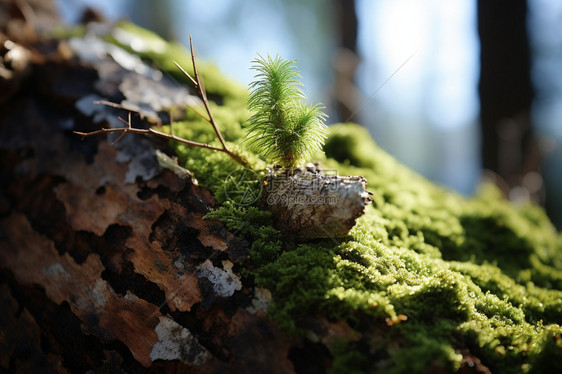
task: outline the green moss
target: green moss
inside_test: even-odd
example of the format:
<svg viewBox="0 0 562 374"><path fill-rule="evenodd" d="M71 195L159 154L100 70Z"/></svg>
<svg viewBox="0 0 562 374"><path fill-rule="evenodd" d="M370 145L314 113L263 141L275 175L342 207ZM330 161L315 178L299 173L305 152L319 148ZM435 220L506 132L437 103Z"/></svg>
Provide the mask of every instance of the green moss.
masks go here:
<svg viewBox="0 0 562 374"><path fill-rule="evenodd" d="M369 154L369 150L375 146L370 136L369 132L366 128L356 124L349 123L332 126L330 129L330 135L325 144L324 149L326 156L334 159L339 162L348 164L359 167L373 167L373 160Z"/></svg>
<svg viewBox="0 0 562 374"><path fill-rule="evenodd" d="M332 372L383 372L402 373L458 370L461 364L461 351L468 351L494 372L561 372L562 348L562 240L541 209L530 205L518 207L502 200L495 188L486 187L475 197L467 199L434 184L408 169L377 147L364 128L353 124L332 125L325 149L326 155L315 155L325 169L335 169L341 175L364 175L374 200L346 238L320 240L302 243L287 240L276 230L270 213L255 206L240 206L228 200L224 187L230 173L240 166L220 152L174 144L182 164L192 171L201 184L211 190L221 206L207 217L225 222L228 228L251 243L251 256L243 271L244 277L271 291L273 299L267 314L289 332L306 336L312 317L322 316L332 321L343 320L363 336L359 342L341 342L331 348L333 356ZM205 68L203 77L209 92L222 98L221 105L213 104L213 111L230 146L245 155L258 175L266 166L260 159L243 148L246 93L232 86L212 68ZM120 28L131 33L140 33L155 45L139 53L173 72L172 59L189 68L189 57L185 51L150 34L145 34L128 23ZM186 120L173 125L176 135L216 145L216 137L210 125L189 111ZM259 190L259 182L246 188Z"/></svg>
<svg viewBox="0 0 562 374"><path fill-rule="evenodd" d="M406 315L408 319L391 327L404 341L397 350L388 343L387 358L369 366L368 361L378 356L365 349L334 351L334 373L349 365L350 370L370 371L374 368L384 372L429 372L433 367L451 371L458 370L462 356L458 351L465 347L495 372L533 372L546 369L555 370L562 355L560 340L562 313L562 292L560 286L560 237L540 209L532 206L516 207L501 199L493 189L487 188L478 196L468 199L434 185L399 164L365 137L365 130L348 123L332 133L332 137L344 137L349 144L356 144L363 152L354 156L351 149L343 164L322 158L323 164L337 168L339 173L365 176L374 195L374 203L360 219L346 240L327 240L310 243L290 243L282 241L279 234L266 220L248 220L249 211L231 206L218 211L213 217L228 216L232 230L238 221L255 226L252 230L263 235L253 234L252 259L248 272L257 284L271 290L274 301L267 314L286 329L295 333L305 333L308 318L320 314L334 320L343 319L360 331L365 318L375 324L399 320L398 315Z"/></svg>
<svg viewBox="0 0 562 374"><path fill-rule="evenodd" d="M404 324L400 325L401 332L406 336L409 343L396 352L393 358L391 366L380 371L384 373L408 373L412 372L423 373L430 373L436 371L453 372L459 369L462 356L455 351L453 338L456 325L450 320L442 320L432 324Z"/></svg>
<svg viewBox="0 0 562 374"><path fill-rule="evenodd" d="M254 155L246 151L241 145L244 132L242 128L243 123L247 116L247 110L238 104L232 104L228 106L220 106L213 102L209 103L219 129L227 144L229 150L239 155L248 161L251 168L257 172L248 174L244 183L238 184L240 175L237 171L242 170L242 166L224 153L190 146L173 141L171 144L179 158L179 162L193 173L198 181L212 192L220 204L235 196L233 195L227 196L228 191L239 190L239 196L243 196L242 188L246 188L249 193L259 195L261 188L259 177L264 175L265 164ZM174 134L182 138L212 145L220 148L219 140L211 125L197 113L202 114L202 108L187 108L185 120L174 123ZM165 126L160 130L169 134L170 126ZM232 172L236 179L229 178Z"/></svg>
<svg viewBox="0 0 562 374"><path fill-rule="evenodd" d="M70 27L66 25L58 25L54 27L48 31L48 36L57 39L65 39L75 37L82 37L86 34L87 30L86 25L79 24Z"/></svg>
<svg viewBox="0 0 562 374"><path fill-rule="evenodd" d="M352 343L341 340L335 343L332 349L334 359L328 373L331 374L357 374L364 373L369 367L369 362L365 356L356 350L356 349Z"/></svg>

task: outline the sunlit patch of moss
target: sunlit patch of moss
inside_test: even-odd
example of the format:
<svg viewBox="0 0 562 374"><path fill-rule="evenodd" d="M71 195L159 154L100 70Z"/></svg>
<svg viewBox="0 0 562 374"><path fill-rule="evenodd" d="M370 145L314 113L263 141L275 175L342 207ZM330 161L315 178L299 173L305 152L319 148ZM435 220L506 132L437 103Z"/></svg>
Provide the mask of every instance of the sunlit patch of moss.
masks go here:
<svg viewBox="0 0 562 374"><path fill-rule="evenodd" d="M366 176L374 201L347 237L336 241L329 239L305 243L286 241L274 227L270 213L255 207L236 206L220 194L225 174L237 166L226 155L177 145L181 160L224 204L208 217L224 221L230 229L251 242L251 259L243 273L257 285L269 289L274 297L267 314L289 332L305 335L311 318L320 314L332 320L342 319L358 330L365 319L388 327L404 338L398 350L388 346L387 356L378 366L368 364L375 356L364 348L351 352L334 351L334 373L357 359L360 363L351 367L365 372L374 367L385 372L424 372L433 367L452 372L459 368L461 356L457 349L465 346L486 365L501 372L532 372L539 368L557 368L553 358L562 355L558 341L562 330L558 324L562 317L562 293L559 287L561 272L558 267L561 238L539 210L529 207L517 208L500 199L490 190L475 198L467 199L432 184L399 164L368 140L363 146L370 156L369 168L358 168L349 163L339 164L329 159L321 159L322 164L337 168L339 173ZM177 134L196 141L216 142L211 126L192 115L186 122L175 125ZM225 118L232 134L244 133L240 121ZM228 140L237 143L234 135ZM358 131L357 138L365 135Z"/></svg>
<svg viewBox="0 0 562 374"><path fill-rule="evenodd" d="M214 102L210 102L210 108L221 133L226 140L239 143L245 136L245 132L243 128L245 122L250 114L245 104L233 103L229 105L218 105Z"/></svg>
<svg viewBox="0 0 562 374"><path fill-rule="evenodd" d="M370 148L375 147L374 143L371 138L369 132L365 127L351 123L339 124L330 126L330 135L325 144L324 149L326 156L334 159L343 164L347 164L359 167L371 168L374 164L373 160L369 154Z"/></svg>
<svg viewBox="0 0 562 374"><path fill-rule="evenodd" d="M540 368L548 368L547 372L559 372L562 367L559 359L562 346L560 342L560 327L556 325L545 326L540 322L534 325L524 323L512 323L496 316L489 318L480 315L460 325L458 329L464 333L465 340L471 349L478 353L483 362L486 362L493 372L509 373L532 372L545 372Z"/></svg>
<svg viewBox="0 0 562 374"><path fill-rule="evenodd" d="M253 267L251 271L256 283L271 290L275 301L268 314L291 332L299 332L306 328L306 322L310 316L321 313L335 319L344 318L353 326L356 312L382 322L385 318L395 320L398 313L406 313L408 320L395 326L407 340L392 358L387 372L426 372L432 365L449 370L458 368L460 356L455 350L456 336L463 335L473 352L483 357L486 365L516 372L525 364L529 368L546 363L541 360L536 362L533 353L527 353L529 343L542 338L542 322L527 323L525 310L541 314L535 308L538 295L544 296L550 292L560 296L560 291L538 289L525 292L524 288L493 265L480 266L467 262L450 262L401 247L392 247L384 244L386 237L379 228L385 224L372 209L352 231L352 239L336 244L328 241L312 244L297 244L280 241L279 233L270 226L271 222L246 209L229 207L215 214L214 218L229 217L227 223L231 229L237 229L259 244L252 247ZM508 355L515 355L519 360L505 359L497 353L506 351L501 347L507 347ZM338 365L351 358L342 353L342 357L336 360ZM549 331L561 331L558 325L550 324ZM375 223L373 233L369 229L366 222ZM518 338L508 338L511 333L517 333ZM551 305L557 305L556 299L551 298ZM260 218L250 220L253 214ZM556 345L548 349L555 351Z"/></svg>
<svg viewBox="0 0 562 374"><path fill-rule="evenodd" d="M432 183L402 165L376 145L364 128L354 124L333 125L325 147L326 155L316 154L324 169L335 169L341 175L363 175L374 200L345 239L330 239L301 243L285 239L274 226L271 213L258 207L234 204L225 193L228 174L241 167L224 153L173 143L181 163L192 172L201 184L212 191L220 206L207 217L220 220L232 231L250 242L250 259L244 266L243 275L258 286L269 289L274 297L267 314L287 331L305 336L313 318L319 316L334 320L342 319L364 336L360 342L345 342L332 348L333 360L332 372L374 371L392 373L430 372L434 369L449 372L457 370L461 360L460 349L467 349L495 372L561 372L562 346L562 239L539 208L531 206L516 207L503 200L496 189L487 186L475 197L467 199ZM223 77L207 69L205 84L211 93L226 98L219 105L211 101L211 108L230 149L243 154L258 173L266 168L264 162L243 148L244 122L248 115L244 103L246 95L220 87ZM218 145L214 129L204 120L188 109L186 119L173 125L175 134L187 139ZM160 54L161 43L155 38L156 46L142 56L168 64L173 58L189 69L189 56L171 43L164 47L171 55ZM366 320L371 326L382 326L396 338L381 337L372 331L364 331Z"/></svg>
<svg viewBox="0 0 562 374"><path fill-rule="evenodd" d="M242 126L247 114L247 110L239 105L223 106L210 102L210 107L218 127L225 140L229 150L241 156L249 162L249 167L256 172L248 175L243 184L241 180L229 178L232 173L244 167L224 153L202 148L193 147L179 142L170 142L179 158L180 164L191 171L200 184L212 191L219 204L231 199L234 195L227 196L228 191L236 191L239 196L243 196L242 188L249 188L252 194L259 196L261 189L262 178L266 164L257 157L240 146L244 132ZM213 128L206 119L203 108L197 107L187 109L186 118L173 124L174 134L179 137L190 140L215 146L220 148L220 143ZM169 133L171 127L165 126L160 130ZM242 173L235 173L234 177L240 177Z"/></svg>

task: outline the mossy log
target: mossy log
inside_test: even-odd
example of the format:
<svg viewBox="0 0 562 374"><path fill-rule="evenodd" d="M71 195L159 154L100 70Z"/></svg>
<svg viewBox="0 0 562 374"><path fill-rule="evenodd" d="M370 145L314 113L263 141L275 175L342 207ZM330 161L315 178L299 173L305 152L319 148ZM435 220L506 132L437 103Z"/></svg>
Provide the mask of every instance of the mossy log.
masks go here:
<svg viewBox="0 0 562 374"><path fill-rule="evenodd" d="M217 204L209 191L194 184L188 172L180 176L158 166L154 144L148 139L127 137L112 147L104 137L83 141L70 130L94 130L107 125L108 118L116 118L113 109L93 106L93 98L101 96L116 100L128 95L112 83L122 78L133 80L136 73L125 70L110 58L95 62L78 59L66 42L35 38L31 41L0 33L0 38L10 39L26 52L28 68L23 74L0 79L0 88L12 87L2 99L0 114L0 297L0 371L23 372L191 372L198 373L233 372L267 372L290 373L295 369L288 355L300 340L291 338L264 316L263 308L256 307L254 288L240 283L239 265L248 255L248 243L229 232L220 222L202 219ZM153 80L147 90L161 89L160 95L174 99L175 91ZM84 115L85 107L99 109L98 118Z"/></svg>
<svg viewBox="0 0 562 374"><path fill-rule="evenodd" d="M116 109L92 104L97 98L117 102L142 114L134 119L140 127L167 121L167 105L178 106L193 99L189 91L181 91L134 55L114 48L134 31L159 48L137 53L164 66L190 59L175 46L128 23L104 39L95 35L67 40L44 39L28 30L15 1L9 1L12 26L0 25L1 36L24 50L22 70L6 61L4 50L0 58L10 73L0 80L0 297L0 372L189 372L200 373L249 372L288 373L361 372L425 373L562 372L562 238L538 207L514 207L491 190L470 200L440 188L405 168L375 145L364 128L351 124L339 125L330 133L320 164L342 175L363 175L373 196L367 197L363 178L350 178L356 209L365 211L345 237L299 239L300 217L280 206L280 220L258 203L250 206L228 203L225 178L240 166L222 153L170 144L129 134L112 146L113 139L76 137L71 131L93 131L118 122ZM235 146L244 133L241 124L247 117L243 92L210 70L201 70L210 97L220 98L225 105L212 104L230 148ZM205 121L187 111L185 121L173 125L176 135L211 142L215 134ZM181 164L161 167L155 148L171 154L172 146ZM37 7L35 19L43 19Z"/></svg>

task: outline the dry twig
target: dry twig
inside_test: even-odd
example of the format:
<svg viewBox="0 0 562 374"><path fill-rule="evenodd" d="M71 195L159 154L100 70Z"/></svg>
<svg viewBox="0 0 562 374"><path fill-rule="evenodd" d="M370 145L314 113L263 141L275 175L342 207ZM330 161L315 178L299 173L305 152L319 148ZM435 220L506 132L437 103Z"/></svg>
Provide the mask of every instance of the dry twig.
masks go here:
<svg viewBox="0 0 562 374"><path fill-rule="evenodd" d="M194 78L176 62L173 63L191 80L198 92L199 97L202 99L208 118L195 111L199 115L211 124L221 144L221 148L204 143L184 139L173 134L173 125L171 120L170 127L170 134L158 131L151 128L146 129L134 128L131 124L131 113L129 110L129 117L127 122L119 116L118 119L126 125L128 127L114 128L106 128L91 132L84 132L74 131L74 133L83 137L83 138L102 134L115 133L122 133L113 143L114 144L128 133L147 135L153 135L167 139L177 141L186 145L208 149L225 153L234 160L246 167L247 161L240 156L234 153L228 149L222 135L219 130L210 108L206 93L200 79L196 65L194 50L191 35L190 38L190 47L194 76ZM101 101L99 103L113 107L122 108L119 104Z"/></svg>

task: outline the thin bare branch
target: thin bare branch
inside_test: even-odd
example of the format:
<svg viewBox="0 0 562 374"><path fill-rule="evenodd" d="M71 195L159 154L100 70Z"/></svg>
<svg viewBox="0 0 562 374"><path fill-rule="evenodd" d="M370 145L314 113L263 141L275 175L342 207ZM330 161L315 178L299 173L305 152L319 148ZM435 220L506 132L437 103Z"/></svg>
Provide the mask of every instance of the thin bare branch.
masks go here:
<svg viewBox="0 0 562 374"><path fill-rule="evenodd" d="M211 124L221 144L220 148L208 144L184 139L173 134L173 118L170 114L170 134L158 131L151 128L147 129L134 128L131 124L131 113L135 110L131 110L119 104L102 100L94 101L97 104L102 104L113 107L128 110L128 122L121 117L117 117L121 122L127 125L127 127L117 128L107 128L87 133L83 132L74 131L75 134L82 136L82 138L103 134L114 133L121 133L113 143L114 144L128 133L144 135L154 135L169 140L173 140L190 146L208 149L225 153L232 159L245 166L247 165L247 161L240 156L230 151L227 147L212 114L205 90L199 76L196 65L193 43L190 35L190 47L194 74L194 78L180 66L177 62L173 61L177 68L181 70L191 81L198 91L198 93L203 102L208 118L196 110L194 112Z"/></svg>
<svg viewBox="0 0 562 374"><path fill-rule="evenodd" d="M221 144L226 151L227 148L225 142L220 132L212 114L206 94L201 82L196 66L194 49L191 34L190 37L190 48L192 59L193 68L195 79L199 93L204 105L208 115L209 115L209 122L213 127L216 134Z"/></svg>
<svg viewBox="0 0 562 374"><path fill-rule="evenodd" d="M124 132L118 136L117 139L112 142L112 145L114 145L122 138L126 135L128 131L124 130L126 131L122 131Z"/></svg>
<svg viewBox="0 0 562 374"><path fill-rule="evenodd" d="M124 106L124 105L104 100L96 100L92 103L96 104L100 104L111 107L119 109L127 110L129 112L137 113L142 118L140 119L144 118L144 117L143 113L136 109Z"/></svg>
<svg viewBox="0 0 562 374"><path fill-rule="evenodd" d="M102 134L115 133L121 133L121 135L118 139L128 133L138 134L145 135L152 135L160 137L169 140L173 140L191 146L209 149L212 150L224 152L230 155L230 152L226 152L224 149L213 146L207 144L184 139L171 134L167 134L150 128L148 129L142 129L130 127L124 127L122 128L107 128L91 132L82 132L74 131L74 133L84 138L98 135Z"/></svg>
<svg viewBox="0 0 562 374"><path fill-rule="evenodd" d="M180 69L184 75L190 79L196 88L198 87L198 84L196 80L185 70L175 61L173 61L173 62L178 69Z"/></svg>
<svg viewBox="0 0 562 374"><path fill-rule="evenodd" d="M170 118L170 134L173 135L174 135L173 126L174 120L172 111L170 110L169 114Z"/></svg>
<svg viewBox="0 0 562 374"><path fill-rule="evenodd" d="M130 123L130 121L128 122L124 120L124 119L119 116L116 118L121 122L128 126L128 128L131 128Z"/></svg>
<svg viewBox="0 0 562 374"><path fill-rule="evenodd" d="M129 110L120 104L108 101L104 100L96 100L92 103L97 104L101 104L112 107L120 109L122 109Z"/></svg>
<svg viewBox="0 0 562 374"><path fill-rule="evenodd" d="M201 113L196 109L194 108L197 106L193 105L194 106L187 105L187 107L191 109L195 114L204 120L210 123L210 119L203 114Z"/></svg>

